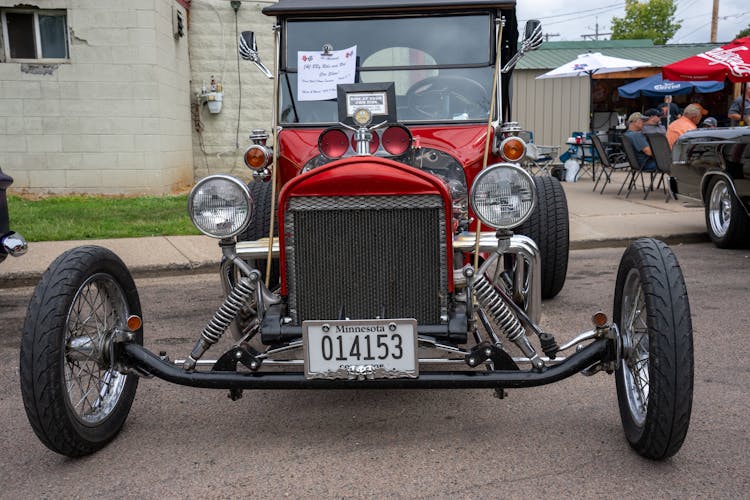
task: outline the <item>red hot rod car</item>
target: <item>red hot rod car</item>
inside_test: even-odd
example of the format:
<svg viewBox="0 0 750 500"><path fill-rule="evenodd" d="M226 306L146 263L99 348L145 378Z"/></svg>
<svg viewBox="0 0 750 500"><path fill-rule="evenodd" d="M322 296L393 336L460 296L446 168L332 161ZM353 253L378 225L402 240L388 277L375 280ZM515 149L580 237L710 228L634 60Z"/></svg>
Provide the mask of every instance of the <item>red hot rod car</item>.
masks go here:
<svg viewBox="0 0 750 500"><path fill-rule="evenodd" d="M626 250L618 270L613 317L593 310L591 329L561 341L539 326L542 299L556 296L564 286L568 257L568 212L564 193L556 178L531 176L521 165L526 147L510 120L509 77L518 58L541 43L541 24L528 21L520 44L513 0L380 0L356 1L282 0L263 9L276 19L273 70L260 61L253 32L242 33L239 53L273 79L275 101L271 133L256 129L244 159L256 176L249 185L229 175L213 175L200 180L189 195L189 212L197 229L220 242L225 301L197 334L194 348L176 360L143 348L144 330L137 290L128 270L112 252L98 247L82 247L59 256L42 279L30 305L23 336L20 370L26 411L37 435L52 451L73 456L92 453L114 438L127 416L139 378L152 376L187 386L225 389L236 399L247 389L414 388L491 388L503 397L505 389L545 385L575 374L614 373L626 439L639 454L659 460L678 452L687 431L692 398L692 333L688 300L679 264L667 246L655 240L639 240ZM226 333L234 338L230 348L210 355Z"/></svg>

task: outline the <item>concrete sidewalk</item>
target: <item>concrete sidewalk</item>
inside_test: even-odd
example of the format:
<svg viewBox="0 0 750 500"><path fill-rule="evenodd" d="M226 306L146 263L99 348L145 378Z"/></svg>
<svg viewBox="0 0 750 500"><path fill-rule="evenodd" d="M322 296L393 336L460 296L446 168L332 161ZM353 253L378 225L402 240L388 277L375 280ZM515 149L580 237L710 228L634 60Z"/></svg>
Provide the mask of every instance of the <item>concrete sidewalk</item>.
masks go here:
<svg viewBox="0 0 750 500"><path fill-rule="evenodd" d="M572 249L620 246L626 246L629 241L646 236L657 237L669 243L707 241L703 210L700 206L690 208L675 200L665 203L663 193L659 191L652 192L647 200L642 200L643 192L634 190L629 199L615 195L625 175L619 174L607 188L603 195L592 191L593 185L590 179L582 179L575 183L562 183L567 196L570 219L570 236ZM65 250L81 245L99 245L111 249L121 257L136 277L191 272L215 271L221 255L216 240L205 236L170 236L157 237L48 242L32 242L26 255L19 258L8 257L0 266L0 288L35 284L52 261Z"/></svg>

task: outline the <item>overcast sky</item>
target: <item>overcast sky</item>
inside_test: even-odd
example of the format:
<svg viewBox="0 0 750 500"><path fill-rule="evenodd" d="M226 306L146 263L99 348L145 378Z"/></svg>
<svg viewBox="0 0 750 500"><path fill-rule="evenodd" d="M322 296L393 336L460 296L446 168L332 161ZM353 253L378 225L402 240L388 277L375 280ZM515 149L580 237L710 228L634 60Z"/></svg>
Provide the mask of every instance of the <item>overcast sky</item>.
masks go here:
<svg viewBox="0 0 750 500"><path fill-rule="evenodd" d="M517 15L522 24L528 18L541 19L544 33L561 35L554 37L549 37L549 41L583 41L582 34L595 34L598 16L599 33L611 33L611 17L624 17L624 0L517 0ZM668 43L693 43L710 41L710 29L713 0L676 0L677 7L675 18L681 21L682 27ZM750 24L750 0L719 0L718 42L731 41L738 32ZM599 39L610 38L606 36Z"/></svg>

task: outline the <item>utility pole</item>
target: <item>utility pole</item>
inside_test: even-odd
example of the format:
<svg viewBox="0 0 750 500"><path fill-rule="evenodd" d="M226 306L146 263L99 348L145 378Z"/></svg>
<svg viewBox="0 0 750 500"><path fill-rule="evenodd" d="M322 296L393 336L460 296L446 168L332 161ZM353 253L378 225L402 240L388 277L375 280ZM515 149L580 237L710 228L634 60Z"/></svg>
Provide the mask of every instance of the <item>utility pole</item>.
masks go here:
<svg viewBox="0 0 750 500"><path fill-rule="evenodd" d="M711 22L710 41L712 43L717 43L717 30L718 20L719 4L719 0L713 0L713 5Z"/></svg>
<svg viewBox="0 0 750 500"><path fill-rule="evenodd" d="M585 39L592 38L598 41L600 36L605 36L613 34L611 33L600 33L599 31L598 16L596 18L595 30L595 34L585 34L580 36Z"/></svg>

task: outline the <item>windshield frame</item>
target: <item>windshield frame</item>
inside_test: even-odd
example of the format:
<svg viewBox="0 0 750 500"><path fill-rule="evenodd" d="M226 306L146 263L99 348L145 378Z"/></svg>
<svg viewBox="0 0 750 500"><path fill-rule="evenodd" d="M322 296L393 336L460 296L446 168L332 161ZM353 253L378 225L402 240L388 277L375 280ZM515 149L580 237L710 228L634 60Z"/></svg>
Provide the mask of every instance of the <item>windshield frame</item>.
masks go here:
<svg viewBox="0 0 750 500"><path fill-rule="evenodd" d="M366 66L357 68L357 73L370 72L424 70L447 70L481 68L489 68L494 70L496 58L496 44L497 24L496 20L502 13L496 9L489 8L466 11L460 11L450 10L426 13L410 13L388 14L384 13L365 16L359 15L311 16L291 16L280 20L282 25L279 55L279 107L283 104L282 95L292 96L292 107L295 115L297 100L294 96L294 91L289 75L297 75L297 68L290 68L288 51L289 43L288 39L289 23L300 22L362 20L380 19L378 20L432 18L442 18L480 16L487 18L488 26L488 38L486 42L488 61L465 63L413 65L399 66ZM439 119L409 120L399 119L400 122L412 124L442 124L463 125L475 123L483 123L488 121L484 118L463 120ZM334 121L304 122L287 121L280 120L280 125L287 127L317 127L326 126L337 123ZM494 120L499 114L496 105Z"/></svg>

